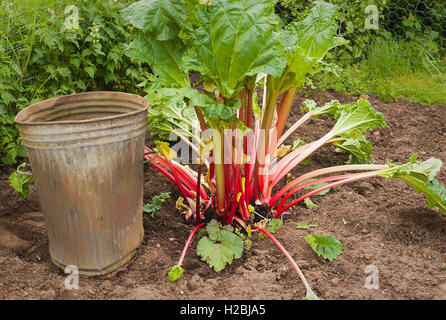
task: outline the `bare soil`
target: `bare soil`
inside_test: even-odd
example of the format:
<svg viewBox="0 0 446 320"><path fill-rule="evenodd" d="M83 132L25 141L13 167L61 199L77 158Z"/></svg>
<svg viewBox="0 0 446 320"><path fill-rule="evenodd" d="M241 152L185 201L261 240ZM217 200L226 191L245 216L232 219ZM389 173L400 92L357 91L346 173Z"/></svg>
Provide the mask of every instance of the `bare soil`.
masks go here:
<svg viewBox="0 0 446 320"><path fill-rule="evenodd" d="M269 239L254 239L252 248L219 274L214 271L195 254L197 239L194 240L183 265L185 272L177 283L170 283L167 276L170 267L176 264L192 226L185 224L175 208L175 200L179 195L175 186L149 164L145 169L145 203L161 192L172 191L172 197L154 218L146 216L144 220L145 236L135 259L119 271L101 277L79 278L79 290L67 290L64 285L65 274L50 262L44 219L39 204L36 187L32 184L29 198L23 201L9 186L8 171L0 175L0 299L248 299L299 299L305 295L304 287L285 258ZM297 261L316 293L325 299L446 299L446 271L442 266L446 265L446 215L427 208L424 198L402 181L390 181L375 178L332 189L330 193L312 198L318 207L314 209L298 206L284 218L284 226L277 232L277 237ZM433 156L446 161L446 109L429 107L409 102L384 103L370 95L371 104L385 114L389 127L367 134L374 146L372 163L384 163L391 160L397 163L406 163L411 153L417 152L421 161ZM345 244L342 255L331 263L316 255L303 239L308 234L331 235ZM324 147L312 157L310 163L297 169L295 175L309 170L344 163L346 155L334 153L333 147ZM333 124L328 117L309 121L294 137L311 141L329 130ZM379 289L367 289L364 284L369 274L365 270L370 264L377 267L379 278ZM359 98L339 93L327 92L314 98L320 102L338 99L345 104ZM305 97L298 97L290 122L296 120L300 114L298 107ZM296 223L302 221L319 226L313 229L297 230ZM446 184L446 165L437 176L441 183Z"/></svg>

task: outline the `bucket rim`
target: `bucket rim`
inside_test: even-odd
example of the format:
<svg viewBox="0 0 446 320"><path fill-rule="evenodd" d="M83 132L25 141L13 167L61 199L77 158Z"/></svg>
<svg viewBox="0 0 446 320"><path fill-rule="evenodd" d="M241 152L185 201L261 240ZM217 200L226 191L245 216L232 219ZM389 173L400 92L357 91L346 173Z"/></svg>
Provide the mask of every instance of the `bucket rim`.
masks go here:
<svg viewBox="0 0 446 320"><path fill-rule="evenodd" d="M67 95L59 96L44 100L31 105L20 111L15 117L14 122L19 125L25 125L29 126L40 125L50 125L73 124L71 125L80 124L86 124L94 122L110 120L133 116L147 111L150 105L149 100L142 96L125 92L113 91L90 91L88 92L76 93ZM115 115L82 120L67 120L45 121L26 121L20 119L24 117L32 110L36 109L44 109L62 98L74 97L74 96L87 98L89 96L93 96L95 95L105 95L131 97L141 102L141 108L135 111Z"/></svg>

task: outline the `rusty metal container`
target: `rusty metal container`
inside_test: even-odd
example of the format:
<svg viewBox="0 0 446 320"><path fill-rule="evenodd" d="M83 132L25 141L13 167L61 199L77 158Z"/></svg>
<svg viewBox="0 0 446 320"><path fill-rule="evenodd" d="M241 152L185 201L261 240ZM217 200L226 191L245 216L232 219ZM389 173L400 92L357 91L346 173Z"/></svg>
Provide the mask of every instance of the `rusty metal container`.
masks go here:
<svg viewBox="0 0 446 320"><path fill-rule="evenodd" d="M118 269L133 257L143 238L142 207L143 203L143 157L147 118L148 100L137 95L115 92L87 92L50 99L30 106L18 113L15 119L30 160L33 174L36 182L49 240L49 250L53 263L64 270L69 264L77 267L80 275L99 275Z"/></svg>

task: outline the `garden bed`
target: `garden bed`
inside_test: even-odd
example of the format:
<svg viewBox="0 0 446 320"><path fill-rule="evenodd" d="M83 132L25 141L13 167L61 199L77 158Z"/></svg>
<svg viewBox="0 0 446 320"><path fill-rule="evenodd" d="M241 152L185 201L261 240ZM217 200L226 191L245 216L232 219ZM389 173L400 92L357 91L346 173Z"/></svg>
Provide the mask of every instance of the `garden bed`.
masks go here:
<svg viewBox="0 0 446 320"><path fill-rule="evenodd" d="M145 169L144 202L148 202L160 192L172 192L172 197L153 219L149 215L144 218L145 237L136 257L130 264L115 273L100 277L80 278L78 290L67 290L64 285L65 275L50 260L43 216L40 210L35 184L31 186L30 197L26 200L22 199L9 187L8 174L0 174L0 299L269 299L299 299L305 295L305 289L287 260L269 239L258 240L255 234L252 248L244 252L243 256L220 273L214 271L195 254L197 239L193 241L183 265L185 272L177 283L170 283L166 273L177 262L192 225L185 224L175 208L175 201L179 194L177 187L149 164ZM446 299L446 216L435 210L427 209L423 195L419 195L406 183L395 180L386 182L379 177L334 188L327 195L311 197L318 207L314 209L308 209L302 205L293 208L292 214L284 216L284 226L277 232L277 237L298 263L317 295L325 299ZM411 153L417 151L420 161L432 156L446 162L446 109L428 107L409 102L383 103L371 95L370 103L385 115L389 128L377 130L367 135L374 146L372 162L381 163L392 160L396 163L406 163ZM304 239L307 234L330 235L344 243L343 253L332 263L316 255ZM298 166L299 172L343 163L347 156L335 153L332 147L324 147L313 155L308 166ZM327 117L311 120L298 130L294 136L311 141L330 129L334 123ZM368 265L375 265L379 272L379 289L367 289L364 284L369 274L364 271ZM343 103L351 102L358 97L327 91L324 96L313 96L318 103L338 99ZM298 106L305 97L301 96L296 101L290 120L295 121L300 112ZM302 231L296 228L296 223L302 221L319 227ZM446 183L446 166L437 176L441 183Z"/></svg>

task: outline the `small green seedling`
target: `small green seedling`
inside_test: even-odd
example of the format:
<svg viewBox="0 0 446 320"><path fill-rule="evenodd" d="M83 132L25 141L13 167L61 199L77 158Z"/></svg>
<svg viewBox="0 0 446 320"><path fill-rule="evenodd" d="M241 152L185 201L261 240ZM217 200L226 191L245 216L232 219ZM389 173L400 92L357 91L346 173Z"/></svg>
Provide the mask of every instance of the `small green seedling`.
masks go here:
<svg viewBox="0 0 446 320"><path fill-rule="evenodd" d="M154 218L156 213L161 209L162 205L164 205L170 198L171 193L169 192L165 192L167 193L162 193L159 195L155 196L152 198L152 202L147 204L143 207L143 212L146 213L150 214L152 218Z"/></svg>
<svg viewBox="0 0 446 320"><path fill-rule="evenodd" d="M306 241L317 254L330 261L330 262L336 259L342 253L342 249L344 245L336 239L330 236L307 235L305 238Z"/></svg>
<svg viewBox="0 0 446 320"><path fill-rule="evenodd" d="M312 224L308 225L307 222L303 221L298 223L297 224L296 228L299 229L308 230L306 229L312 228L316 228L319 226L316 224Z"/></svg>
<svg viewBox="0 0 446 320"><path fill-rule="evenodd" d="M24 198L27 198L29 194L30 188L29 190L29 186L33 181L34 183L34 179L33 175L29 172L29 169L26 163L24 163L17 167L17 170L12 173L9 177L10 182L10 186L14 188L19 195Z"/></svg>
<svg viewBox="0 0 446 320"><path fill-rule="evenodd" d="M233 227L228 225L223 225L215 220L212 220L206 227L207 235L200 239L197 246L197 254L205 261L217 272L219 272L225 268L226 264L231 264L234 258L237 259L241 258L244 248L244 243L242 239L233 232Z"/></svg>
<svg viewBox="0 0 446 320"><path fill-rule="evenodd" d="M276 233L283 224L283 221L280 219L272 218L268 223L266 230L267 231L271 233ZM265 238L265 234L261 233L258 234L259 239L261 239Z"/></svg>

